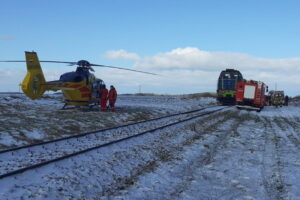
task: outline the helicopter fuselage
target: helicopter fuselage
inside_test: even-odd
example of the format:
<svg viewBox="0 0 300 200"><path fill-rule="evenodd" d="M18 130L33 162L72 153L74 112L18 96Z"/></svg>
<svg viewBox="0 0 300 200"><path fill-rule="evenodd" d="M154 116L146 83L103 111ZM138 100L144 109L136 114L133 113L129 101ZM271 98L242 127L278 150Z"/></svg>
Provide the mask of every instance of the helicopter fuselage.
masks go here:
<svg viewBox="0 0 300 200"><path fill-rule="evenodd" d="M99 102L99 95L100 87L104 84L102 80L98 79L91 73L86 69L81 67L77 67L77 70L74 72L68 72L62 75L61 76L59 80L66 88L61 90L63 91L64 96L64 100L66 104L78 106L87 106Z"/></svg>
<svg viewBox="0 0 300 200"><path fill-rule="evenodd" d="M27 73L21 85L23 91L29 98L34 99L38 99L42 97L43 93L47 90L57 91L60 90L64 93L64 100L66 105L83 106L88 106L95 105L99 103L100 93L100 89L104 84L103 80L96 78L93 74L89 72L89 68L84 66L78 66L75 72L68 72L61 75L59 80L46 82L41 66L36 53L34 52L25 52L26 58L27 69Z"/></svg>

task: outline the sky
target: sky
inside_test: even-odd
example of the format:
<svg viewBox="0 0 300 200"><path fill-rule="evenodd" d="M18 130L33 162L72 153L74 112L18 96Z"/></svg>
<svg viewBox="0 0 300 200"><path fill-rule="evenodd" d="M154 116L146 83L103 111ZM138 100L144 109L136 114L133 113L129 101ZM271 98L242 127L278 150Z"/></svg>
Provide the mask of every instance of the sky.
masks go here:
<svg viewBox="0 0 300 200"><path fill-rule="evenodd" d="M161 76L153 76L117 70L101 68L96 69L95 75L109 85L113 84L120 93L135 93L140 91L149 93L170 94L182 94L204 92L215 92L219 74L223 69L232 68L240 70L245 78L263 81L272 89L276 87L291 96L300 95L300 81L298 77L300 72L300 14L299 10L300 1L260 0L155 0L106 0L67 0L61 1L57 0L47 1L29 0L25 1L17 0L0 0L0 60L24 60L24 51L37 51L40 60L76 61L85 59L93 63L115 66L157 73ZM0 92L11 91L19 91L19 84L23 79L26 73L26 66L21 63L0 63ZM76 69L62 64L43 64L43 70L47 81L56 80L62 74Z"/></svg>

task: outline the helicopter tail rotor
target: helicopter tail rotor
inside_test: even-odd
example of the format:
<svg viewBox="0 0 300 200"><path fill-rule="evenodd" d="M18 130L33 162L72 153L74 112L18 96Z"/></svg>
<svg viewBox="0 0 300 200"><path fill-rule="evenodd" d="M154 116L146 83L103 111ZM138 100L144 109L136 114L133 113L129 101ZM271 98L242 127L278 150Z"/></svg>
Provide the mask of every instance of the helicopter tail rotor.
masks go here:
<svg viewBox="0 0 300 200"><path fill-rule="evenodd" d="M45 78L36 53L34 52L25 52L27 68L27 73L21 85L23 91L29 98L33 99L37 99L41 97L46 90L46 83Z"/></svg>

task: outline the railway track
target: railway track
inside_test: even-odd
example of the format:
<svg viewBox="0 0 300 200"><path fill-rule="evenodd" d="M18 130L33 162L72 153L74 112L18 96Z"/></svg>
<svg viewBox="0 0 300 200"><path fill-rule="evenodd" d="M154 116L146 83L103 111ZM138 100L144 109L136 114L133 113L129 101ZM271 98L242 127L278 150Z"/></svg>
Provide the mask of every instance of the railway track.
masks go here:
<svg viewBox="0 0 300 200"><path fill-rule="evenodd" d="M6 150L0 151L0 179L11 176L52 163L81 154L127 140L168 127L214 113L227 108L223 106L211 106L186 112L178 113L153 119L120 126L81 134L73 136L50 141L15 148Z"/></svg>

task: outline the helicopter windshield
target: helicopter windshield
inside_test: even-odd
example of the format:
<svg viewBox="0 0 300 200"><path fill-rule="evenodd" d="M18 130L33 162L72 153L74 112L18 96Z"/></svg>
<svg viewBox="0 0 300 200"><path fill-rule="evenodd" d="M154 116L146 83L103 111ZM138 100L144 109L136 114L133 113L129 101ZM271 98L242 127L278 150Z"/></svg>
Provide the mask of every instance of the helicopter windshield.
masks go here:
<svg viewBox="0 0 300 200"><path fill-rule="evenodd" d="M86 75L85 77L84 73L78 73L77 71L75 72L68 72L60 76L60 81L67 82L79 82L85 79Z"/></svg>
<svg viewBox="0 0 300 200"><path fill-rule="evenodd" d="M79 66L78 68L77 66L76 72L79 73L88 74L89 73L89 69L88 68Z"/></svg>

